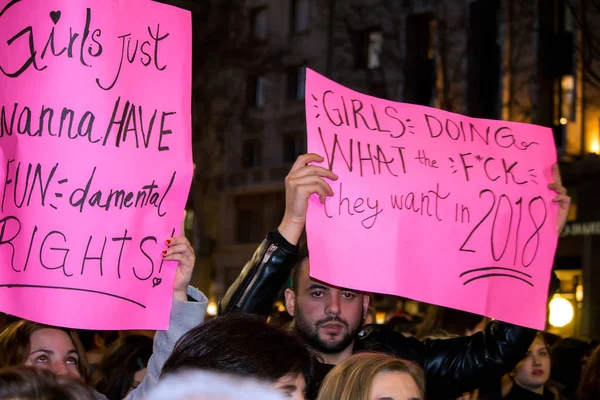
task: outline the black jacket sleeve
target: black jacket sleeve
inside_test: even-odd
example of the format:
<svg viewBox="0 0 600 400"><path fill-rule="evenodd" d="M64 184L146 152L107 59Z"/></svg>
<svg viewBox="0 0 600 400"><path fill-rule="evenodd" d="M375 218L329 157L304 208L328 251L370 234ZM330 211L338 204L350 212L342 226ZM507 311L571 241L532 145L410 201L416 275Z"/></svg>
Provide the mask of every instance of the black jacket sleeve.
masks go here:
<svg viewBox="0 0 600 400"><path fill-rule="evenodd" d="M252 258L244 267L240 275L228 290L219 304L219 315L223 315L236 312L248 313L268 317L279 292L288 278L292 269L298 260L298 247L291 244L277 231L272 231L255 252Z"/></svg>
<svg viewBox="0 0 600 400"><path fill-rule="evenodd" d="M484 331L468 337L420 341L414 338L408 338L384 326L367 326L356 344L355 351L372 351L385 352L418 364L425 370L427 389L427 398L438 399L455 398L466 392L474 391L491 376L499 377L511 371L514 367L525 355L536 334L534 330L493 320Z"/></svg>
<svg viewBox="0 0 600 400"><path fill-rule="evenodd" d="M456 398L464 393L469 392L486 385L491 381L498 380L505 374L509 372L523 359L537 332L538 331L498 321L493 321L487 325L484 331L471 336L436 340L420 340L405 337L389 328L379 325L368 325L360 334L355 346L355 351L371 351L384 352L416 363L423 368L426 376L427 398L436 399ZM557 277L553 272L548 294L552 296L561 285Z"/></svg>

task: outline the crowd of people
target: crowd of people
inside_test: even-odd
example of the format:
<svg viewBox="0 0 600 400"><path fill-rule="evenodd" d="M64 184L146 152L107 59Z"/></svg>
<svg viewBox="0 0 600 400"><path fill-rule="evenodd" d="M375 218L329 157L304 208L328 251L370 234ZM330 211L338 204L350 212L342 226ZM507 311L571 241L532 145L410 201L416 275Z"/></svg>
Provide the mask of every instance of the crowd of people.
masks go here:
<svg viewBox="0 0 600 400"><path fill-rule="evenodd" d="M206 296L189 286L196 257L189 242L183 237L168 239L165 259L179 262L173 288L173 303L168 330L155 332L88 332L43 325L9 316L0 330L0 400L35 399L140 399L159 400L182 399L260 399L381 400L450 399L600 399L600 353L593 343L571 338L562 339L526 328L466 313L434 307L422 318L402 313L392 315L385 324L373 324L371 294L330 285L310 277L310 256L300 241L304 231L309 196L317 195L323 203L333 192L328 182L338 178L332 171L317 165L324 159L314 153L299 157L286 178L286 209L281 224L267 236L220 302L217 318L204 320L208 303ZM553 168L554 183L548 188L557 192L554 201L559 202L558 227L563 229L570 202L557 168ZM291 283L284 293L286 309L291 319L272 318L273 305L291 277Z"/></svg>

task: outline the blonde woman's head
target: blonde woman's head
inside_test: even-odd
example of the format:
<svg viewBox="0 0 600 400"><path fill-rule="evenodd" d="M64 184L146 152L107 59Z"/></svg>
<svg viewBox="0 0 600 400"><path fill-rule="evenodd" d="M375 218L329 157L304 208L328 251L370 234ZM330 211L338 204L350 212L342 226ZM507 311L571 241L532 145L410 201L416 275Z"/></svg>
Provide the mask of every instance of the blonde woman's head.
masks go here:
<svg viewBox="0 0 600 400"><path fill-rule="evenodd" d="M389 355L380 353L360 353L352 356L334 368L324 380L319 393L318 400L381 400L385 399L404 400L424 400L425 382L423 371L416 365Z"/></svg>

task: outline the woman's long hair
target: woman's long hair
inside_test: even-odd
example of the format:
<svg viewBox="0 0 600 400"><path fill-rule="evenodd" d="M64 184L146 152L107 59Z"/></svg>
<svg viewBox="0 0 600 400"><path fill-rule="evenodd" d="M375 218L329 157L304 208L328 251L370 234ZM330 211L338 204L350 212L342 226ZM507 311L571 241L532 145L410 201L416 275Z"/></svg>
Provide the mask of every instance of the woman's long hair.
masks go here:
<svg viewBox="0 0 600 400"><path fill-rule="evenodd" d="M43 329L52 329L61 330L68 334L72 341L79 359L78 366L78 370L81 377L85 383L89 383L89 367L85 353L76 331L69 329L45 325L25 320L20 320L7 325L0 333L0 368L4 368L8 367L21 365L25 363L30 351L31 337L34 332Z"/></svg>
<svg viewBox="0 0 600 400"><path fill-rule="evenodd" d="M425 398L425 379L423 371L416 365L398 358L382 353L358 353L345 360L334 368L326 377L321 386L317 400L367 400L371 398L371 390L376 376L381 373L396 372L405 373L411 376L418 388L420 393L420 398Z"/></svg>
<svg viewBox="0 0 600 400"><path fill-rule="evenodd" d="M587 400L600 399L600 347L599 345L592 354L585 368L584 368L580 384L578 390L578 394L577 398L581 400Z"/></svg>

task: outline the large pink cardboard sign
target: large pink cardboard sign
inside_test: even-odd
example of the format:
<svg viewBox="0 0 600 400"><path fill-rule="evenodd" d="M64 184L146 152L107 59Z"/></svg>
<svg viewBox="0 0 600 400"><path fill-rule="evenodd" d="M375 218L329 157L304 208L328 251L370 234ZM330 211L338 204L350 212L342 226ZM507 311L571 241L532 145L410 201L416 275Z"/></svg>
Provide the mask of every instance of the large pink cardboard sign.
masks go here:
<svg viewBox="0 0 600 400"><path fill-rule="evenodd" d="M148 0L1 0L0 10L0 311L47 324L90 329L167 329L176 263L162 261L161 252L166 248L165 239L179 234L192 174L191 135L191 20L189 12Z"/></svg>
<svg viewBox="0 0 600 400"><path fill-rule="evenodd" d="M551 179L551 165L556 162L556 151L551 130L533 125L471 118L427 107L388 101L357 93L307 70L306 111L308 135L308 150L324 157L326 166L339 176L339 180L330 183L335 194L322 205L316 196L311 197L307 220L307 231L312 277L341 287L396 295L480 314L524 326L540 329L544 328L548 285L557 241L557 205L551 202L555 194L546 187Z"/></svg>

